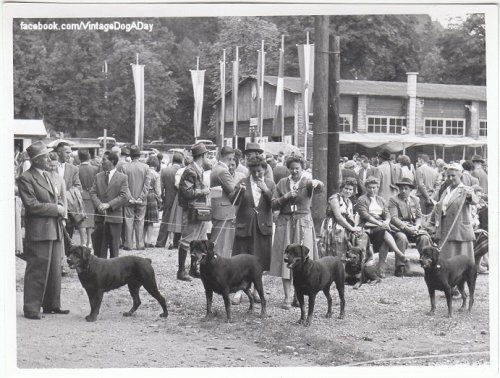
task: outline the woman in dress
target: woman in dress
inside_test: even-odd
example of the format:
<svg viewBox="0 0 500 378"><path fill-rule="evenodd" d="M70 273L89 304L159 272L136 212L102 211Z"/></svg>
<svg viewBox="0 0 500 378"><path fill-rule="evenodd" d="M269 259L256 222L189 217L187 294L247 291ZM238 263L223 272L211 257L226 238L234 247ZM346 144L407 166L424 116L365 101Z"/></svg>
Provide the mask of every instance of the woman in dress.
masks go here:
<svg viewBox="0 0 500 378"><path fill-rule="evenodd" d="M91 236L93 229L95 226L94 218L95 210L93 202L90 195L90 190L94 183L96 174L98 173L98 167L90 164L90 154L88 149L78 149L78 155L80 162L78 173L82 187L82 193L83 205L86 217L78 226L80 235L81 244L90 248L91 244Z"/></svg>
<svg viewBox="0 0 500 378"><path fill-rule="evenodd" d="M340 192L331 196L328 201L327 216L323 222L321 231L320 252L322 256L344 256L348 248L348 241L353 233L359 233L362 231L361 227L356 227L355 225L353 205L351 199L357 185L357 180L353 178L347 178L342 181L340 188Z"/></svg>
<svg viewBox="0 0 500 378"><path fill-rule="evenodd" d="M394 251L402 261L407 262L408 260L397 246L393 236L390 232L390 226L391 216L387 208L385 200L381 197L377 195L380 183L377 178L370 176L365 181L366 194L362 195L358 200L356 206L360 222L359 226L365 229L365 232L368 233L373 249L373 253L379 253L379 262L378 273L381 278L385 278L385 265L388 251Z"/></svg>
<svg viewBox="0 0 500 378"><path fill-rule="evenodd" d="M285 297L281 308L289 309L293 298L291 286L292 282L291 272L284 261L284 251L289 244L295 243L302 244L309 249L309 258L313 260L318 259L318 251L313 221L310 211L312 196L323 191L324 185L321 181L309 178L304 174L305 163L304 158L297 156L291 156L285 161L291 175L282 179L277 184L273 194L272 205L272 210L280 210L277 220L271 257L270 274L282 278Z"/></svg>
<svg viewBox="0 0 500 378"><path fill-rule="evenodd" d="M159 204L161 200L161 190L160 175L157 171L159 164L158 158L155 156L150 156L146 162L149 167L149 174L151 178L149 190L147 196L146 211L144 221L144 244L146 248L153 248L154 246L152 235L153 224L159 222Z"/></svg>

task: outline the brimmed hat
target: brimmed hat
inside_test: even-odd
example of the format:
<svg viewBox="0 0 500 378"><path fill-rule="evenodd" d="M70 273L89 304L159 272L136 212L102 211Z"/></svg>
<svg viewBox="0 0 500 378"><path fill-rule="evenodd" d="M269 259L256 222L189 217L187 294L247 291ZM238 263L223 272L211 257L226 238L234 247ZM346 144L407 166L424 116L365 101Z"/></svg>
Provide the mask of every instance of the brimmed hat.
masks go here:
<svg viewBox="0 0 500 378"><path fill-rule="evenodd" d="M48 148L42 141L36 141L29 146L26 151L30 159L31 160L36 159L35 158L49 153L54 150L52 148Z"/></svg>
<svg viewBox="0 0 500 378"><path fill-rule="evenodd" d="M203 154L207 152L209 152L208 151L204 143L196 143L191 146L191 152L193 157L195 157Z"/></svg>
<svg viewBox="0 0 500 378"><path fill-rule="evenodd" d="M461 164L457 163L451 163L446 166L447 171L454 170L461 172L463 171L463 168Z"/></svg>
<svg viewBox="0 0 500 378"><path fill-rule="evenodd" d="M126 156L130 155L130 151L128 147L125 146L121 148L121 154Z"/></svg>
<svg viewBox="0 0 500 378"><path fill-rule="evenodd" d="M378 155L381 159L386 160L390 160L391 158L391 156L389 152L384 150L384 151L379 152Z"/></svg>
<svg viewBox="0 0 500 378"><path fill-rule="evenodd" d="M484 160L481 155L476 155L478 154L474 155L473 155L471 159L473 163L474 162L479 162L484 163Z"/></svg>
<svg viewBox="0 0 500 378"><path fill-rule="evenodd" d="M344 163L344 168L347 169L354 169L356 165L354 161L350 160Z"/></svg>
<svg viewBox="0 0 500 378"><path fill-rule="evenodd" d="M245 154L252 151L259 152L257 153L262 154L264 151L261 149L259 144L258 143L250 142L248 143L247 143L245 151L244 149L244 154Z"/></svg>
<svg viewBox="0 0 500 378"><path fill-rule="evenodd" d="M131 157L140 156L141 156L141 151L137 145L133 145L129 147L131 148L130 149L129 154Z"/></svg>
<svg viewBox="0 0 500 378"><path fill-rule="evenodd" d="M406 178L402 178L400 181L395 183L395 185L400 186L407 185L405 186L410 186L411 188L415 188L415 184L408 178L404 177Z"/></svg>

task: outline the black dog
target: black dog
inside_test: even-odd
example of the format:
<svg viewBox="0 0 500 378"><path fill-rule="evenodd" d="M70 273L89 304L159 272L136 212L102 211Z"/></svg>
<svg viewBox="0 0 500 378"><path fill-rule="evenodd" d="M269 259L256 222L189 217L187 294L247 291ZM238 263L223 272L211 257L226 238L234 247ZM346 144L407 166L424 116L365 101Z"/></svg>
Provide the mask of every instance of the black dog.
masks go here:
<svg viewBox="0 0 500 378"><path fill-rule="evenodd" d="M446 297L448 309L448 317L452 317L452 290L454 286L457 286L462 298L462 305L458 311L465 311L467 295L464 290L464 283L466 282L469 289L469 306L468 310L471 311L474 301L474 294L477 275L477 269L481 258L486 252L474 255L475 261L474 263L466 256L462 255L447 259L439 258L439 251L434 247L430 246L422 249L420 256L420 263L424 270L425 274L424 278L427 285L431 303L431 309L426 315L434 315L435 311L435 290L444 291Z"/></svg>
<svg viewBox="0 0 500 378"><path fill-rule="evenodd" d="M150 259L143 258L135 256L126 256L107 259L97 257L91 254L91 250L83 246L72 246L67 259L69 267L76 270L81 283L88 295L90 303L91 311L89 315L84 318L90 322L95 321L99 312L104 293L127 284L133 300L133 305L130 311L123 313L124 316L131 316L137 309L141 303L139 296L139 289L142 286L159 302L163 310L161 317L168 317L168 312L165 299L158 290L154 272Z"/></svg>
<svg viewBox="0 0 500 378"><path fill-rule="evenodd" d="M353 289L357 289L364 283L371 281L380 282L380 279L377 275L375 266L369 266L365 265L366 259L365 255L364 250L358 247L352 247L347 250L346 254L345 265L345 273L346 275L345 280L348 285L354 285Z"/></svg>
<svg viewBox="0 0 500 378"><path fill-rule="evenodd" d="M321 289L324 293L328 302L327 318L332 317L332 298L330 294L330 286L335 281L340 300L340 310L339 319L344 318L345 309L344 288L345 275L343 263L339 257L326 256L316 261L310 260L308 256L309 250L307 247L297 244L290 244L285 251L285 261L288 267L292 269L294 287L301 309L301 316L299 322L307 326L311 324L313 316L316 295ZM304 295L309 295L309 304L307 320L305 320L305 310Z"/></svg>
<svg viewBox="0 0 500 378"><path fill-rule="evenodd" d="M261 301L261 317L266 317L266 301L264 296L262 280L262 269L259 261L257 257L251 255L245 254L238 255L231 258L224 258L217 256L214 252L214 245L211 241L202 240L198 241L191 241L190 246L191 254L191 258L196 264L200 266L199 270L206 294L207 308L205 319L209 319L212 315L211 311L213 292L223 295L227 318L227 322L231 322L231 306L229 294L242 289L248 297L250 302L249 312L253 311L254 298L250 290L252 282L260 297Z"/></svg>

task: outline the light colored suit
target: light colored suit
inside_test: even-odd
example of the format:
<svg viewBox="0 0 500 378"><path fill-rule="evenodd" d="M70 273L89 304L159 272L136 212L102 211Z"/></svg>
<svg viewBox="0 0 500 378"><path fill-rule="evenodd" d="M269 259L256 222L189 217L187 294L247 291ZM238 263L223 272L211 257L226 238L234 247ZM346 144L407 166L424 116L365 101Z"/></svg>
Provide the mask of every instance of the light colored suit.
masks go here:
<svg viewBox="0 0 500 378"><path fill-rule="evenodd" d="M162 169L160 174L161 190L163 198L163 204L162 208L163 210L161 223L156 244L156 246L165 247L168 236L168 225L171 213L177 193L177 189L175 185L175 176L180 167L179 163L169 166Z"/></svg>

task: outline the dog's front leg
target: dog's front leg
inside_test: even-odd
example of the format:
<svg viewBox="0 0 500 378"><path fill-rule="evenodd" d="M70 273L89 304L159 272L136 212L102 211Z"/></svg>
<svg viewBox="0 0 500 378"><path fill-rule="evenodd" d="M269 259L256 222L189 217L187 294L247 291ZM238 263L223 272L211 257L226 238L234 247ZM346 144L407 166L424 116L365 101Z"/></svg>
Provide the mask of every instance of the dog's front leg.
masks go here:
<svg viewBox="0 0 500 378"><path fill-rule="evenodd" d="M431 305L431 310L425 314L430 316L434 315L436 306L435 305L435 290L429 286L428 285L428 289Z"/></svg>
<svg viewBox="0 0 500 378"><path fill-rule="evenodd" d="M249 300L250 304L249 306L248 313L252 313L254 305L254 297L250 289L250 287L248 287L244 289L243 290L247 296Z"/></svg>
<svg viewBox="0 0 500 378"><path fill-rule="evenodd" d="M209 320L212 316L212 310L211 312L213 296L213 291L209 290L205 290L206 298L206 316L201 320L205 321Z"/></svg>
<svg viewBox="0 0 500 378"><path fill-rule="evenodd" d="M304 324L305 320L305 309L304 294L301 292L297 291L297 288L296 290L297 298L299 302L301 312L301 316L298 322L300 324Z"/></svg>
<svg viewBox="0 0 500 378"><path fill-rule="evenodd" d="M91 309L91 313L85 318L88 322L92 322L96 321L97 316L99 313L100 307L102 302L104 291L99 289L95 291L94 301L94 305Z"/></svg>
<svg viewBox="0 0 500 378"><path fill-rule="evenodd" d="M231 304L229 296L229 289L222 294L226 311L227 319L226 318L226 323L230 323L232 322L231 313Z"/></svg>
<svg viewBox="0 0 500 378"><path fill-rule="evenodd" d="M460 312L464 311L466 308L467 296L464 289L464 282L457 284L457 287L461 295L462 300L462 304L460 308L457 310Z"/></svg>
<svg viewBox="0 0 500 378"><path fill-rule="evenodd" d="M332 316L332 298L330 292L330 287L326 288L323 291L327 299L328 309L325 317L327 318L331 318Z"/></svg>
<svg viewBox="0 0 500 378"><path fill-rule="evenodd" d="M450 287L448 287L444 289L445 294L447 303L448 311L448 318L451 318L452 316L452 288Z"/></svg>
<svg viewBox="0 0 500 378"><path fill-rule="evenodd" d="M309 295L309 299L308 314L307 319L305 323L305 326L309 326L312 322L314 309L315 303L316 293L312 293Z"/></svg>

